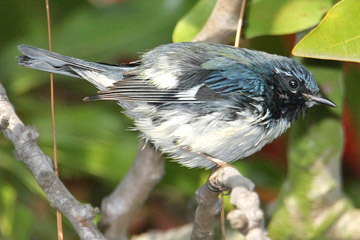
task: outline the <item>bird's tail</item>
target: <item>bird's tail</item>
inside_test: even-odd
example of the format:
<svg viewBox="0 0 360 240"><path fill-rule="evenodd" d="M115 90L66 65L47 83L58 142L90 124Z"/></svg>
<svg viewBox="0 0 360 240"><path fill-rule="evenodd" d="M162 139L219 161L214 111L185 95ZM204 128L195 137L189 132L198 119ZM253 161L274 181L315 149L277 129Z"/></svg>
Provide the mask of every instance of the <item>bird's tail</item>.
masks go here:
<svg viewBox="0 0 360 240"><path fill-rule="evenodd" d="M83 78L91 83L101 90L105 90L115 82L123 79L123 72L130 69L127 67L123 67L104 64L84 61L84 60L74 58L30 46L23 45L19 45L18 48L23 55L19 57L18 64L24 66L40 70L74 77Z"/></svg>

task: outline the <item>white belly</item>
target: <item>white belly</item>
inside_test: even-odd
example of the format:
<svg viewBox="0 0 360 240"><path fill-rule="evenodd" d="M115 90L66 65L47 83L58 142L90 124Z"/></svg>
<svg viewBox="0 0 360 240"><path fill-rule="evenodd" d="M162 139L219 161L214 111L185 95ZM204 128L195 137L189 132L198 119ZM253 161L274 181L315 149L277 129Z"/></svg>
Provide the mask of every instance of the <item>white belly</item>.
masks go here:
<svg viewBox="0 0 360 240"><path fill-rule="evenodd" d="M193 114L174 110L167 110L160 113L167 116L166 120L158 124L154 124L151 117L148 117L135 119L135 124L138 130L142 132L144 137L150 140L158 148L163 152L167 153L178 162L183 165L190 168L194 167L209 168L214 166L214 164L196 152L205 153L224 161L231 162L248 156L260 150L266 144L270 142L284 132L290 125L284 120L280 120L272 127L266 128L257 124L253 124L260 118L248 116L244 118L244 113L237 120L231 121L226 121L222 120L221 113L217 112L202 116L200 116L195 119ZM156 111L154 107L153 111Z"/></svg>

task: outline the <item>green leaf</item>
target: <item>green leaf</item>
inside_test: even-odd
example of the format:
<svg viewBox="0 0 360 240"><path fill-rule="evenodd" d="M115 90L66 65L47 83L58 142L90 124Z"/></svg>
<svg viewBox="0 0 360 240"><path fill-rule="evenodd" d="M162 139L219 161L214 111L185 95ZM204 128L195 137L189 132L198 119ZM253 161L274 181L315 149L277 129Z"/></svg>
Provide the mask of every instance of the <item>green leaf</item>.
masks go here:
<svg viewBox="0 0 360 240"><path fill-rule="evenodd" d="M197 34L205 24L213 9L217 0L200 0L184 17L179 20L174 30L173 35L173 42L182 42L191 41Z"/></svg>
<svg viewBox="0 0 360 240"><path fill-rule="evenodd" d="M334 6L316 28L308 34L297 44L293 50L293 54L297 56L325 59L360 62L360 1L356 0L343 0Z"/></svg>
<svg viewBox="0 0 360 240"><path fill-rule="evenodd" d="M331 7L333 3L333 0L314 0L310 1L306 0L256 0L258 1L252 0L247 5L247 9L246 18L248 25L244 30L245 35L247 38L251 38L264 35L277 35L288 34L304 30L314 26L320 21L324 13L326 13Z"/></svg>

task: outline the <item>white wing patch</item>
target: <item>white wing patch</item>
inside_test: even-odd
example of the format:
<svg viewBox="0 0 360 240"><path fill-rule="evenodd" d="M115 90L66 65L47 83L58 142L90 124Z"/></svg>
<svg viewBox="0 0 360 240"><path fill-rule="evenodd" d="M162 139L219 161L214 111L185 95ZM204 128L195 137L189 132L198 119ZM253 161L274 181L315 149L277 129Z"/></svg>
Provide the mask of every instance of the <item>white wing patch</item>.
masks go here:
<svg viewBox="0 0 360 240"><path fill-rule="evenodd" d="M200 85L195 86L187 90L179 92L176 96L179 100L184 100L182 101L191 100L196 100L196 95L198 91L204 84L200 84Z"/></svg>
<svg viewBox="0 0 360 240"><path fill-rule="evenodd" d="M160 56L156 63L151 66L151 68L148 68L143 71L143 75L144 79L149 79L150 82L154 85L160 89L173 89L177 87L179 83L178 77L180 74L177 67L174 66L174 62L168 60L166 56ZM169 62L173 62L170 66Z"/></svg>
<svg viewBox="0 0 360 240"><path fill-rule="evenodd" d="M177 77L170 72L155 72L155 71L151 69L148 69L144 71L145 76L147 76L146 78L150 79L151 83L155 85L157 87L161 89L172 89L177 87L178 85L178 81Z"/></svg>
<svg viewBox="0 0 360 240"><path fill-rule="evenodd" d="M72 68L72 70L79 74L82 77L94 85L100 90L106 90L108 86L109 87L111 86L117 81L108 77L103 74L96 72L88 70L81 70L76 68Z"/></svg>

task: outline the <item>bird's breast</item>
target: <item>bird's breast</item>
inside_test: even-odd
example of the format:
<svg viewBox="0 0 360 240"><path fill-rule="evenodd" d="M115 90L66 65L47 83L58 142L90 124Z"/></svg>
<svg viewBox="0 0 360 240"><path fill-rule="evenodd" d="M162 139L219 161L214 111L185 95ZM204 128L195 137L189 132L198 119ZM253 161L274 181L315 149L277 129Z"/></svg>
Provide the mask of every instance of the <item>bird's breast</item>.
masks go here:
<svg viewBox="0 0 360 240"><path fill-rule="evenodd" d="M152 113L147 114L147 117L135 119L135 123L138 129L142 132L144 137L152 141L154 145L175 158L179 163L188 167L200 167L207 168L213 165L211 162L198 155L199 152L205 153L225 161L230 162L246 157L260 150L266 144L270 142L284 132L290 126L284 121L280 121L274 124L270 127L265 127L260 123L259 116L243 112L236 118L230 120L224 117L223 112L214 112L198 116L191 111L187 111L175 108L174 109L160 110L153 109Z"/></svg>

